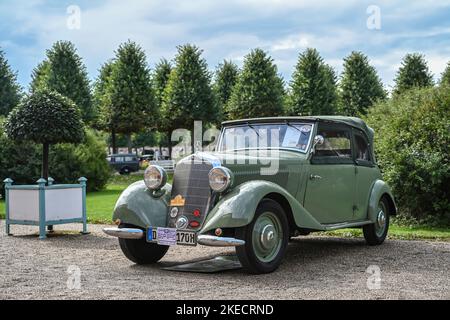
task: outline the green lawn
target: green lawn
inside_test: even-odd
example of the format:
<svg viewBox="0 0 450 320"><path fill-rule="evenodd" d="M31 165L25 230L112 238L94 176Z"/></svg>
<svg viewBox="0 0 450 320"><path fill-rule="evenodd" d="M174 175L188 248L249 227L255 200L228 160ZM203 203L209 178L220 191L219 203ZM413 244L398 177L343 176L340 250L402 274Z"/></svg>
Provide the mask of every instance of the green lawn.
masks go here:
<svg viewBox="0 0 450 320"><path fill-rule="evenodd" d="M91 223L112 223L112 212L116 201L121 193L129 184L142 179L142 174L134 174L127 176L116 176L112 177L105 190L101 191L88 193L87 198L87 205L88 221ZM419 239L450 241L450 227L434 227L418 225L416 226L400 226L393 221L390 227L389 234L389 238L394 239L404 239L408 240ZM331 236L342 237L361 237L362 233L361 229L344 229L330 232L320 233ZM0 201L0 217L5 218L5 210L4 201Z"/></svg>
<svg viewBox="0 0 450 320"><path fill-rule="evenodd" d="M124 176L114 175L109 182L105 190L88 193L87 198L87 207L88 221L91 223L112 223L112 214L116 201L123 190L132 183L143 179L142 174L133 174L128 176Z"/></svg>

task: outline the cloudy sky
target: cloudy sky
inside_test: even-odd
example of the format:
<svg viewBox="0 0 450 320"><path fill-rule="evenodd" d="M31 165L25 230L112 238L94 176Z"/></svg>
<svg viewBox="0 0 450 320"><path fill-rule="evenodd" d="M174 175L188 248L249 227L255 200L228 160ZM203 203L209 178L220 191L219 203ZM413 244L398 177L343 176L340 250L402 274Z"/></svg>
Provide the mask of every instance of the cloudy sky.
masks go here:
<svg viewBox="0 0 450 320"><path fill-rule="evenodd" d="M19 81L24 87L28 86L32 69L45 57L45 51L56 40L69 40L74 42L87 67L90 77L94 79L101 64L114 55L114 51L120 43L130 39L139 43L146 51L150 67L162 57L173 58L178 44L193 43L202 48L211 70L224 59L230 59L242 66L243 57L253 48L259 47L269 52L277 64L280 72L288 82L299 53L308 47L316 47L327 62L340 72L342 68L342 59L353 50L360 50L367 54L383 80L387 89L391 87L402 57L409 52L419 52L424 53L437 80L450 57L450 0L395 1L327 0L305 1L301 0L177 0L89 1L0 0L0 44L14 70L18 71Z"/></svg>

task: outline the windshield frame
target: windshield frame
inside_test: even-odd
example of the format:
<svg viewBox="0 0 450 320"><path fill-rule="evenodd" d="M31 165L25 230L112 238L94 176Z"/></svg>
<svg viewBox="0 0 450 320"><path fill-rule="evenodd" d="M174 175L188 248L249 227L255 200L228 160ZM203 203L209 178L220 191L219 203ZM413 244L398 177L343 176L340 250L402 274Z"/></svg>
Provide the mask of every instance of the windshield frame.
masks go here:
<svg viewBox="0 0 450 320"><path fill-rule="evenodd" d="M230 124L223 126L220 135L217 145L217 152L228 152L246 150L256 150L260 149L269 150L286 150L308 154L312 142L315 129L315 122L301 121L294 121L266 122L254 122L235 124ZM308 140L307 147L303 150L298 148L290 147L262 147L240 148L236 149L222 150L222 142L226 129L231 128L245 127L249 127L249 124L254 127L266 125L287 125L285 126L311 125L311 133Z"/></svg>

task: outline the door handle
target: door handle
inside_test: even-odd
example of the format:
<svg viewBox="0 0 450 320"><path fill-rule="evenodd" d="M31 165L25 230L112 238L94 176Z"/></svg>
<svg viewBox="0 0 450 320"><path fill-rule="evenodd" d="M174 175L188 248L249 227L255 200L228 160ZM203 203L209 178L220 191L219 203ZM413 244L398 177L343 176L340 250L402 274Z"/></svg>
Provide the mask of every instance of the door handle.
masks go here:
<svg viewBox="0 0 450 320"><path fill-rule="evenodd" d="M317 175L311 174L310 176L310 180L318 179L322 179L323 178L319 175Z"/></svg>

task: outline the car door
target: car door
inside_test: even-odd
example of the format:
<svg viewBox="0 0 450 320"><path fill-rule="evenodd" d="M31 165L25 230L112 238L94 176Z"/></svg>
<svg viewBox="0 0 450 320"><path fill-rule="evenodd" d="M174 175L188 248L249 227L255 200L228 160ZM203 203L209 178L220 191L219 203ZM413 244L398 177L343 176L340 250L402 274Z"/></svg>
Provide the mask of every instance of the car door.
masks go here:
<svg viewBox="0 0 450 320"><path fill-rule="evenodd" d="M356 166L356 180L355 201L354 220L363 220L367 219L367 214L369 198L373 183L379 176L378 170L375 169L376 166L370 150L369 140L363 131L357 129L353 129L354 147L354 154Z"/></svg>
<svg viewBox="0 0 450 320"><path fill-rule="evenodd" d="M307 176L308 180L305 195L304 206L320 223L327 224L351 221L353 217L355 182L355 166L352 154L352 141L351 128L344 125L325 123L319 123L317 134L324 136L324 144L316 146L315 152L311 159Z"/></svg>

